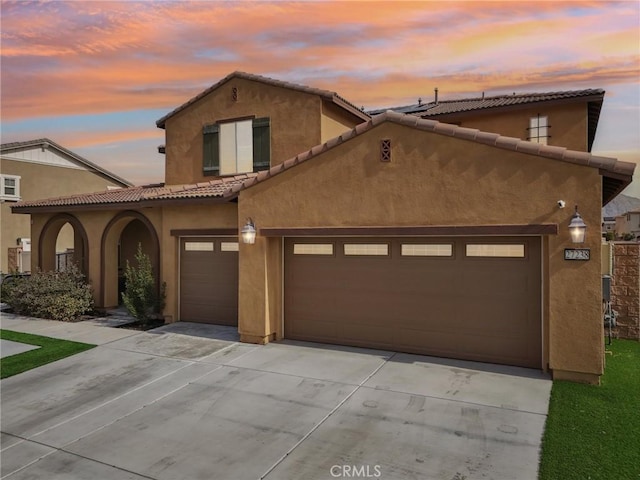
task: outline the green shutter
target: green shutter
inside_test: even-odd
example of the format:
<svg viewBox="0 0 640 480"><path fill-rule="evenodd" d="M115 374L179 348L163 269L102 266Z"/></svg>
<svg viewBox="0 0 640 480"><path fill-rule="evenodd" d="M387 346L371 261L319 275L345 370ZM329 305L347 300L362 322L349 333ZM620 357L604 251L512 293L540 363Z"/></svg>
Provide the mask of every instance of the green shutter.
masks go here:
<svg viewBox="0 0 640 480"><path fill-rule="evenodd" d="M270 168L270 118L258 118L253 120L253 166L254 172Z"/></svg>
<svg viewBox="0 0 640 480"><path fill-rule="evenodd" d="M208 125L203 128L203 169L204 175L218 175L219 173L219 125Z"/></svg>

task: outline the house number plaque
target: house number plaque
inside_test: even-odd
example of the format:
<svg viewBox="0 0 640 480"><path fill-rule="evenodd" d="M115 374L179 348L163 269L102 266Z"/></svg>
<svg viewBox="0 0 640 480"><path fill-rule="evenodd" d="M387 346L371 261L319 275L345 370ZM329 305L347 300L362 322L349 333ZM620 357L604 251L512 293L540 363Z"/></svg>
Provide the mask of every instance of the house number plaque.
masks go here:
<svg viewBox="0 0 640 480"><path fill-rule="evenodd" d="M590 249L586 248L566 248L564 251L564 259L567 260L586 261L590 260Z"/></svg>

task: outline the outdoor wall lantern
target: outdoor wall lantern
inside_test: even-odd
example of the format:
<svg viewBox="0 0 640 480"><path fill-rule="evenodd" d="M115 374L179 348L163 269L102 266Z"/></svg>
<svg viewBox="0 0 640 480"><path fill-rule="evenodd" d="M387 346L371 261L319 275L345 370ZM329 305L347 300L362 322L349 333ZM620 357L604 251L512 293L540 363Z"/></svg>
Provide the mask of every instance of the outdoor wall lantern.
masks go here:
<svg viewBox="0 0 640 480"><path fill-rule="evenodd" d="M585 240L586 230L587 227L578 211L578 207L576 204L575 208L575 212L570 221L569 225L569 229L571 237L573 243L584 243Z"/></svg>
<svg viewBox="0 0 640 480"><path fill-rule="evenodd" d="M248 218L246 223L241 230L241 234L243 243L248 244L255 244L256 232L255 226L252 219Z"/></svg>

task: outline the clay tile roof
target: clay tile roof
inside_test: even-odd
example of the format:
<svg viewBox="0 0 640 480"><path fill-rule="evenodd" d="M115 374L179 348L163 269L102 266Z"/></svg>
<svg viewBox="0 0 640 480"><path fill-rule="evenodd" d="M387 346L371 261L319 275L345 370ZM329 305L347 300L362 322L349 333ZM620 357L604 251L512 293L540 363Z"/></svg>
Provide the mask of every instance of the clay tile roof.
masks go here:
<svg viewBox="0 0 640 480"><path fill-rule="evenodd" d="M133 187L53 198L31 201L18 202L11 208L18 213L25 213L34 209L57 207L74 207L111 206L126 204L135 207L141 204L150 205L158 201L213 198L226 199L231 188L251 178L256 177L257 173L248 173L229 177L218 178L207 182L202 182L195 184L167 186L163 184Z"/></svg>
<svg viewBox="0 0 640 480"><path fill-rule="evenodd" d="M366 112L373 116L381 114L389 110L419 116L423 118L431 118L436 116L462 112L525 104L589 97L602 97L606 92L602 89L585 89L579 90L517 94L467 98L451 100L442 100L395 107L391 107Z"/></svg>
<svg viewBox="0 0 640 480"><path fill-rule="evenodd" d="M333 103L361 119L366 120L370 119L369 115L335 92L279 80L273 78L237 71L228 75L218 82L200 93L158 120L155 124L160 128L164 128L166 121L171 117L196 102L224 84L234 78L239 78L259 82L270 85L320 96L324 99Z"/></svg>
<svg viewBox="0 0 640 480"><path fill-rule="evenodd" d="M46 148L50 147L70 157L79 164L83 165L89 170L102 175L123 186L132 186L132 183L122 178L77 154L65 148L53 141L47 138L41 138L32 140L17 142L5 143L0 145L0 154L10 155L12 151L21 150L25 148L36 147Z"/></svg>
<svg viewBox="0 0 640 480"><path fill-rule="evenodd" d="M332 139L277 166L271 168L268 174L253 178L233 186L231 193L235 195L242 190L314 158L322 153L370 130L385 122L391 122L422 130L428 130L438 134L489 145L501 149L521 152L527 154L549 158L570 163L598 168L603 176L603 205L605 205L631 183L635 167L634 163L619 161L615 159L595 156L589 153L569 150L565 148L534 143L516 138L503 136L493 133L484 132L442 123L427 119L422 119L393 111L387 111L342 134L338 139Z"/></svg>

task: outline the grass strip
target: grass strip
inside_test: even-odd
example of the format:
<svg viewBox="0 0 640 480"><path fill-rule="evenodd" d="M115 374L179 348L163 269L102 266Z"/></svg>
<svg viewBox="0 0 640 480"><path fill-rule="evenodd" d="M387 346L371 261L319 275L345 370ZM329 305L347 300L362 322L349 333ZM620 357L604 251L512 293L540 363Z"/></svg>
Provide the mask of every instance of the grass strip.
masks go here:
<svg viewBox="0 0 640 480"><path fill-rule="evenodd" d="M94 345L36 335L6 330L0 330L0 338L3 339L27 344L40 346L41 348L14 355L0 359L0 378L4 379L12 376L32 369L67 357L95 347Z"/></svg>
<svg viewBox="0 0 640 480"><path fill-rule="evenodd" d="M602 377L600 386L585 385L562 381L554 381L551 394L550 406L543 441L539 480L581 480L640 479L640 342L628 340L615 340L607 348L605 373Z"/></svg>

